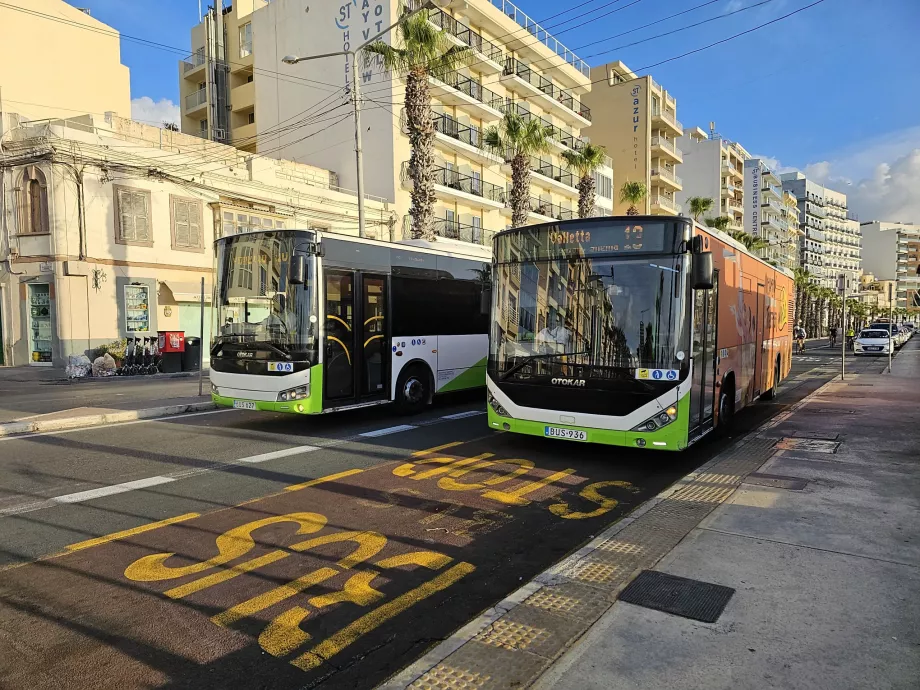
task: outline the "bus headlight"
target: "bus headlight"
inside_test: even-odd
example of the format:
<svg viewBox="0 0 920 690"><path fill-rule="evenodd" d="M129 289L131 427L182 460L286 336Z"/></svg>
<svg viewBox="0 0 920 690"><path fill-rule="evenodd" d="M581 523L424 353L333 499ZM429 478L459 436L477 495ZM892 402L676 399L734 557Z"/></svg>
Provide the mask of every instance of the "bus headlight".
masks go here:
<svg viewBox="0 0 920 690"><path fill-rule="evenodd" d="M656 414L643 422L632 429L632 431L647 432L655 431L671 423L677 419L677 409L674 405L665 410Z"/></svg>
<svg viewBox="0 0 920 690"><path fill-rule="evenodd" d="M217 396L221 395L218 387L212 383L211 386L211 394Z"/></svg>
<svg viewBox="0 0 920 690"><path fill-rule="evenodd" d="M280 402L284 402L307 398L310 394L310 388L308 383L308 385L295 388L284 391L278 394L277 400Z"/></svg>
<svg viewBox="0 0 920 690"><path fill-rule="evenodd" d="M491 393L489 393L488 398L488 402L490 406L494 411L494 412L500 416L507 417L512 417Z"/></svg>

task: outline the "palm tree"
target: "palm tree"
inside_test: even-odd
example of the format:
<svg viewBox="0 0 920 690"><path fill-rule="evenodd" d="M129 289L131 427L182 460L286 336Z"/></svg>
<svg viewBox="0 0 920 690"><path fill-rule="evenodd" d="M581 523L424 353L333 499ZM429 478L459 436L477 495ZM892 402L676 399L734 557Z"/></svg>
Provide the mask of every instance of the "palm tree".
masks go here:
<svg viewBox="0 0 920 690"><path fill-rule="evenodd" d="M806 268L797 267L794 271L794 282L796 291L795 296L795 314L794 321L797 325L803 317L804 311L805 290L811 283L812 274Z"/></svg>
<svg viewBox="0 0 920 690"><path fill-rule="evenodd" d="M735 230L728 233L732 238L744 245L747 250L753 253L757 252L768 247L769 243L765 240L763 238L752 235L741 230Z"/></svg>
<svg viewBox="0 0 920 690"><path fill-rule="evenodd" d="M640 181L633 182L627 181L621 187L619 198L620 202L630 204L626 214L631 216L640 215L636 205L643 201L647 193L646 185Z"/></svg>
<svg viewBox="0 0 920 690"><path fill-rule="evenodd" d="M732 221L728 216L720 216L716 217L708 217L703 220L706 226L725 232L727 232L728 227Z"/></svg>
<svg viewBox="0 0 920 690"><path fill-rule="evenodd" d="M579 150L567 150L562 153L562 157L568 169L574 172L579 177L578 186L579 194L578 211L580 219L590 217L593 213L595 205L595 184L594 172L605 162L606 152L604 148L589 142Z"/></svg>
<svg viewBox="0 0 920 690"><path fill-rule="evenodd" d="M401 6L402 17L396 28L396 38L393 47L380 40L364 48L366 65L375 56L379 57L388 72L406 75L405 104L408 133L411 149L408 171L412 184L410 214L412 218L411 237L417 239L434 239L433 221L435 196L433 171L434 159L434 129L428 80L429 76L441 77L472 61L474 54L471 48L455 46L450 40L446 32L429 23L427 10L410 14Z"/></svg>
<svg viewBox="0 0 920 690"><path fill-rule="evenodd" d="M483 141L488 147L509 161L512 169L512 183L510 195L512 214L512 227L526 226L529 207L531 168L531 156L548 151L550 144L550 130L534 117L524 121L522 116L509 108L498 125L490 126L483 135Z"/></svg>
<svg viewBox="0 0 920 690"><path fill-rule="evenodd" d="M695 221L699 222L699 218L710 211L713 205L713 201L711 198L694 196L688 200L690 211Z"/></svg>

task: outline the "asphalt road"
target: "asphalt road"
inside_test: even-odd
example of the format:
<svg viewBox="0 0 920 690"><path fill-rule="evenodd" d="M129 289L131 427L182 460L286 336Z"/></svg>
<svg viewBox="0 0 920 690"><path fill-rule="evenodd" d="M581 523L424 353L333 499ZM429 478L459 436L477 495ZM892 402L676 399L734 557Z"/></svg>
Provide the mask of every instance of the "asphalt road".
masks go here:
<svg viewBox="0 0 920 690"><path fill-rule="evenodd" d="M285 687L370 688L423 654L425 650L743 435L817 388L835 374L840 359L828 350L815 350L794 358L793 372L774 401L756 405L738 414L734 438L703 442L682 454L660 454L498 434L487 429L480 395L449 399L417 417L397 417L384 407L312 419L229 411L0 440L0 688L262 688ZM852 371L881 371L882 360L849 362Z"/></svg>

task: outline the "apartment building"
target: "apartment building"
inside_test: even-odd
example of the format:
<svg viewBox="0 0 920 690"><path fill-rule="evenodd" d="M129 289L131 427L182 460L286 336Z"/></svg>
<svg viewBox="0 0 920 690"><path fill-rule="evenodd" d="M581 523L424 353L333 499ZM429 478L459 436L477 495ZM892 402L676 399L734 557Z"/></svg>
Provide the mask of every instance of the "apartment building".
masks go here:
<svg viewBox="0 0 920 690"><path fill-rule="evenodd" d="M252 13L268 4L268 0L233 0L232 4L223 8L223 2L216 3L217 7L209 7L199 23L191 29L192 54L180 61L178 67L181 115L180 129L184 133L220 143L231 144L244 151L256 152L255 76L253 50Z"/></svg>
<svg viewBox="0 0 920 690"><path fill-rule="evenodd" d="M0 277L0 364L65 367L68 355L89 353L98 346L120 338L155 335L158 330L180 330L209 339L210 315L203 334L199 329L201 277L206 281L205 297L210 302L214 238L251 229L314 228L357 235L357 200L354 194L335 188L331 172L306 165L255 157L233 148L109 115L25 123L10 131L9 122L20 118L10 113L0 123L6 133L0 156L0 223L5 231L0 241L0 256L6 269ZM383 204L367 202L367 225L384 238L394 228L395 218Z"/></svg>
<svg viewBox="0 0 920 690"><path fill-rule="evenodd" d="M24 119L36 119L73 116L89 112L104 115L107 111L123 117L130 117L129 69L120 63L120 38L117 31L90 16L89 10L83 10L60 0L5 0L0 7L0 112L16 113Z"/></svg>
<svg viewBox="0 0 920 690"><path fill-rule="evenodd" d="M896 289L895 306L920 312L920 243L920 224L878 221L869 221L859 224L863 239L863 269L882 278L896 281Z"/></svg>
<svg viewBox="0 0 920 690"><path fill-rule="evenodd" d="M847 208L847 196L842 193L807 179L803 173L794 172L781 175L783 189L795 195L798 203L801 231L799 250L800 265L811 273L813 282L822 286L837 289L839 275L845 275L847 291L856 290L862 266L861 259L861 234L857 216Z"/></svg>
<svg viewBox="0 0 920 690"><path fill-rule="evenodd" d="M561 153L582 147L587 141L581 131L592 122L592 111L583 99L590 89L590 67L512 3L504 0L472 0L442 9L425 9L429 23L445 32L451 43L473 49L472 64L429 81L435 129L436 231L439 235L487 244L492 234L510 225L510 165L484 145L483 132L511 109L550 128L552 149L531 161L530 220L535 223L577 217L577 178L564 166ZM374 3L371 10L351 15L347 5L306 4L301 0L276 0L251 12L252 53L255 75L256 152L309 163L335 172L343 186L354 189L357 185L351 98L351 58L342 56L303 61L293 66L281 63L286 55L303 57L356 49L377 32L396 22L400 2L392 0ZM404 82L374 65L360 65L364 174L366 194L392 203L400 218L398 231L408 231L411 183L408 174L410 151L403 106ZM613 207L612 169L610 160L597 174L597 214L610 214Z"/></svg>
<svg viewBox="0 0 920 690"><path fill-rule="evenodd" d="M712 216L725 216L730 219L729 230L744 230L744 163L751 155L738 143L724 138L712 128L709 133L698 127L685 130L678 143L683 152L683 187L677 194L677 202L686 206L688 198L697 197L713 199Z"/></svg>
<svg viewBox="0 0 920 690"><path fill-rule="evenodd" d="M591 69L592 88L582 99L591 107L593 122L586 132L593 142L604 146L612 159L618 187L628 180L645 183L648 193L640 213L658 215L679 215L683 210L676 197L683 189L683 181L678 174L678 168L683 161L683 154L676 141L685 133L677 116L677 100L649 75L638 76L620 61ZM624 215L630 204L623 204L615 194L613 209L616 215Z"/></svg>

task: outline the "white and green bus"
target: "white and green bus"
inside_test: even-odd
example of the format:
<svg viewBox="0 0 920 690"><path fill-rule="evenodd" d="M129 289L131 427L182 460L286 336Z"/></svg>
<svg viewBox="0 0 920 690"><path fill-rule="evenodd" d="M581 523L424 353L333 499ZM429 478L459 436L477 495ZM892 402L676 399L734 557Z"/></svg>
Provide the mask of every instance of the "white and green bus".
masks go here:
<svg viewBox="0 0 920 690"><path fill-rule="evenodd" d="M437 249L425 242L391 243L308 230L279 230L226 236L215 241L215 284L210 373L213 401L220 406L298 414L314 414L394 402L410 413L428 405L436 394L484 386L488 346L489 305L483 298L490 276L490 249L480 246L439 240Z"/></svg>

